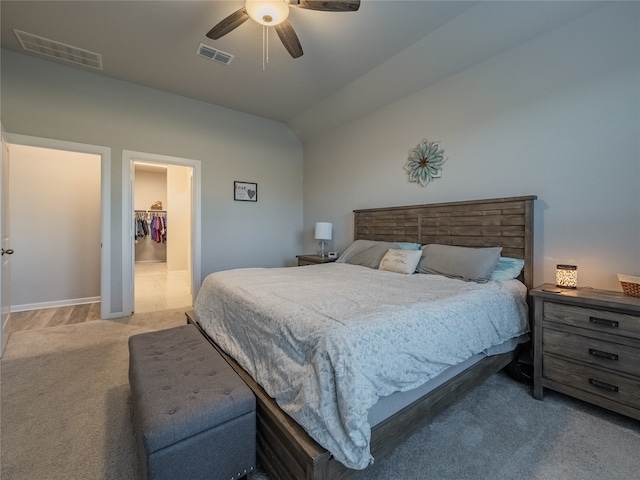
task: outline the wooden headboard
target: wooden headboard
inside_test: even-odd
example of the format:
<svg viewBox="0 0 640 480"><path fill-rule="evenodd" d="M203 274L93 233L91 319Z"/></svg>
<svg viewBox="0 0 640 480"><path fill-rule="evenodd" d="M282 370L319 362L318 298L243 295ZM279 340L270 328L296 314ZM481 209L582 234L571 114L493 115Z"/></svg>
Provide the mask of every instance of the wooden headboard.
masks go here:
<svg viewBox="0 0 640 480"><path fill-rule="evenodd" d="M354 239L403 242L414 242L424 244L434 243L470 247L482 247L503 246L502 256L525 259L522 280L529 290L533 287L533 203L537 196L523 196L480 200L381 208L354 210Z"/></svg>

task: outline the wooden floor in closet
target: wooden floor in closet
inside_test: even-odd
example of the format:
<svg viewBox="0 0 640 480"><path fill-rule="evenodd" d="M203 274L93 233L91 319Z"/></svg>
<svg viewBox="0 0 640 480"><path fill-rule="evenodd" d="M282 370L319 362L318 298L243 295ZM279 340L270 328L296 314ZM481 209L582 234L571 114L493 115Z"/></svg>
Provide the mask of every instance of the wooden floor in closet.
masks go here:
<svg viewBox="0 0 640 480"><path fill-rule="evenodd" d="M150 263L148 264L136 264L135 275L135 309L138 313L183 307L187 310L191 308L191 295L189 289L187 272L167 272L165 263ZM10 332L44 328L61 325L75 324L100 319L100 302L88 304L67 306L11 313Z"/></svg>

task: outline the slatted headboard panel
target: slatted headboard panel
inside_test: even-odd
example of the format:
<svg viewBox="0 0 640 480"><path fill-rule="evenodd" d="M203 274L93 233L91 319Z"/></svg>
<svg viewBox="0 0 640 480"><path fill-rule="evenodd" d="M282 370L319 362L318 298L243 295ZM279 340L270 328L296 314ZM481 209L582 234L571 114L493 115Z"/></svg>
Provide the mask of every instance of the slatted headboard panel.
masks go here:
<svg viewBox="0 0 640 480"><path fill-rule="evenodd" d="M522 282L529 288L533 288L533 203L537 196L524 196L482 200L355 210L354 239L362 239L383 241L412 242L423 244L433 243L471 247L503 246L503 256L525 259Z"/></svg>

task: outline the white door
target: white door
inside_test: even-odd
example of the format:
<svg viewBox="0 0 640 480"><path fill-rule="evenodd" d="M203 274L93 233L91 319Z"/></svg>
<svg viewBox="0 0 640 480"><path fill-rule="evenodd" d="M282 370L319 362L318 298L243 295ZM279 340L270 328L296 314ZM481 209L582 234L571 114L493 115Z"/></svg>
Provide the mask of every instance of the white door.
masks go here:
<svg viewBox="0 0 640 480"><path fill-rule="evenodd" d="M135 235L134 210L135 172L135 166L133 161L129 161L129 168L130 179L129 186L129 212L128 224L129 226L128 237L131 243L131 249L128 264L132 266L129 277L131 288L131 298L128 303L126 298L123 298L123 304L126 306L129 302L129 308L124 307L127 315L133 314L135 310L135 243L136 239ZM126 270L123 274L126 274Z"/></svg>
<svg viewBox="0 0 640 480"><path fill-rule="evenodd" d="M9 226L9 207L8 203L9 195L9 149L4 137L4 132L2 131L2 137L1 141L2 145L0 156L0 248L1 255L0 280L0 308L1 318L0 341L0 357L2 356L9 334L8 328L9 324L10 304L10 257L13 252L10 247Z"/></svg>

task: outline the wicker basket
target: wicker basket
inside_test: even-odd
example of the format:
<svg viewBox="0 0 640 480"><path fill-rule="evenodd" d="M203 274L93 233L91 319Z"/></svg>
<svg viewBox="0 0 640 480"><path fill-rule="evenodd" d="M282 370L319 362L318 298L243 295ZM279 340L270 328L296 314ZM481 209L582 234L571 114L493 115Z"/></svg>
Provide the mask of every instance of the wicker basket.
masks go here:
<svg viewBox="0 0 640 480"><path fill-rule="evenodd" d="M624 294L629 296L640 297L640 277L618 274L618 277L622 287Z"/></svg>

